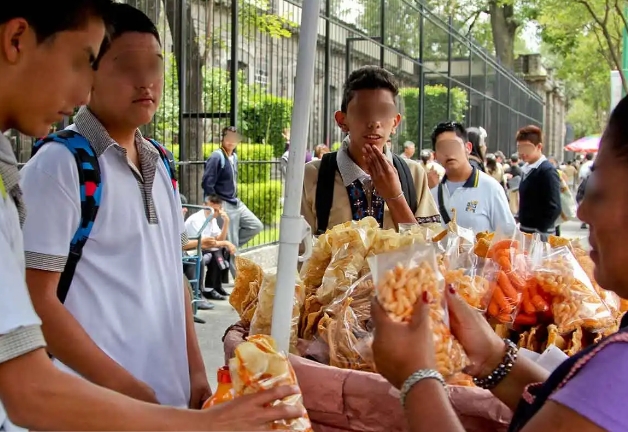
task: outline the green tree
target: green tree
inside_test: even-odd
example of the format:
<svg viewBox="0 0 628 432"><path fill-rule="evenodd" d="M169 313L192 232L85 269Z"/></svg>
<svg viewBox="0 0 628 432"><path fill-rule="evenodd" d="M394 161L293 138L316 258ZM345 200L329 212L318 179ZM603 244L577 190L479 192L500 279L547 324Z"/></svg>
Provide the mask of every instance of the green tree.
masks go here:
<svg viewBox="0 0 628 432"><path fill-rule="evenodd" d="M624 12L625 1L616 0L574 0L566 3L560 0L540 0L542 4L541 13L538 21L541 28L541 35L544 42L551 47L550 51L562 58L567 58L576 50L581 48L588 53L590 49L598 52L594 57L597 62L601 62L607 66L608 70L616 69L620 72L624 89L628 92L628 82L622 70L622 33L628 29L626 16Z"/></svg>
<svg viewBox="0 0 628 432"><path fill-rule="evenodd" d="M515 54L528 51L520 36L524 24L537 16L536 0L449 0L445 2L433 0L385 0L385 43L413 58L418 58L420 43L420 4L423 4L425 12L424 29L424 59L429 60L441 60L447 57L449 50L448 19L451 15L453 29L461 32L463 36L471 36L482 46L497 56L504 66L513 69ZM372 37L380 36L381 31L380 14L382 0L357 0L364 11L358 19L357 27ZM452 49L452 57L468 56L468 47L455 37Z"/></svg>
<svg viewBox="0 0 628 432"><path fill-rule="evenodd" d="M587 8L580 3L574 2L560 8L556 0L544 0L545 4L539 19L544 53L549 66L554 67L558 78L563 81L568 99L568 112L567 121L573 125L577 138L588 135L601 132L606 122L610 105L610 72L615 66L610 46L605 43L600 29ZM621 24L615 22L614 38L617 45L612 48L618 56L621 37ZM604 0L596 0L598 6L603 6ZM612 18L608 18L610 24Z"/></svg>

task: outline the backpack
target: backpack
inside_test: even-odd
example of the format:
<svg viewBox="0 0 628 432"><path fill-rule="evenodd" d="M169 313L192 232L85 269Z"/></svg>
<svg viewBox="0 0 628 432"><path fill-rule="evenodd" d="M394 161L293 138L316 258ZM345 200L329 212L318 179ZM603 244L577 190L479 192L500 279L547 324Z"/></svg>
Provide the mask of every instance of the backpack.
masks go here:
<svg viewBox="0 0 628 432"><path fill-rule="evenodd" d="M226 158L224 153L221 148L213 152L213 154L218 154L220 157L221 162L220 167L222 169L224 169L226 161ZM234 153L232 153L234 161L234 165L237 164L237 155L234 151Z"/></svg>
<svg viewBox="0 0 628 432"><path fill-rule="evenodd" d="M32 150L31 158L46 144L52 142L63 144L74 156L78 172L80 188L81 212L79 226L71 241L68 258L57 289L57 295L62 304L65 301L78 263L82 255L82 250L88 239L99 209L102 193L101 172L97 156L88 140L77 132L70 130L64 130L51 134L35 143ZM171 179L174 192L178 189L176 175L166 149L153 139L147 140L157 149Z"/></svg>
<svg viewBox="0 0 628 432"><path fill-rule="evenodd" d="M337 152L333 152L323 155L319 168L317 182L316 197L317 235L321 235L327 230L331 208L333 203L333 199L335 176L338 169L337 158ZM393 164L398 173L403 193L408 204L413 213L416 213L418 207L417 194L409 167L399 156L393 154Z"/></svg>

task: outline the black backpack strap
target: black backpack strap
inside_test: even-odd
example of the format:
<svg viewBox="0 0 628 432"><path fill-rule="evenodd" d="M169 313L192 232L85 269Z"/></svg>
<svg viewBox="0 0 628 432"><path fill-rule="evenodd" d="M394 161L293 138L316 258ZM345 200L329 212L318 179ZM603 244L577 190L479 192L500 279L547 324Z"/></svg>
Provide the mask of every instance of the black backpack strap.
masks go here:
<svg viewBox="0 0 628 432"><path fill-rule="evenodd" d="M414 215L418 209L417 192L414 183L413 178L408 165L402 158L395 154L393 154L393 164L398 173L403 193L408 204Z"/></svg>
<svg viewBox="0 0 628 432"><path fill-rule="evenodd" d="M319 166L316 193L316 201L315 205L316 209L317 225L317 235L324 234L328 226L330 213L333 203L334 186L336 174L338 169L337 158L337 152L332 152L323 155Z"/></svg>
<svg viewBox="0 0 628 432"><path fill-rule="evenodd" d="M437 194L439 211L442 219L445 224L449 224L451 220L447 211L444 205L443 190L443 183L441 182L438 186Z"/></svg>
<svg viewBox="0 0 628 432"><path fill-rule="evenodd" d="M61 303L65 302L77 265L82 255L82 251L88 239L99 208L102 193L101 174L99 163L96 155L88 140L77 132L69 130L63 130L52 134L34 144L32 151L32 157L46 144L50 142L56 142L64 145L74 156L78 172L80 189L81 211L79 226L70 244L68 258L57 289L57 295Z"/></svg>

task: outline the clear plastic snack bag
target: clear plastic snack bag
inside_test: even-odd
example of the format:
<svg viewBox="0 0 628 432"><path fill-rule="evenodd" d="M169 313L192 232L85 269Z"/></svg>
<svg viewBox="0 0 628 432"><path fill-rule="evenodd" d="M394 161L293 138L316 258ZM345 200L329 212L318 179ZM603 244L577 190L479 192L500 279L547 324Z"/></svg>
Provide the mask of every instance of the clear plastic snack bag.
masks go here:
<svg viewBox="0 0 628 432"><path fill-rule="evenodd" d="M500 323L510 325L514 323L520 311L520 306L523 298L530 267L528 253L532 239L519 231L513 234L495 233L485 256L489 261L485 263L483 275L489 282L492 294L486 314Z"/></svg>
<svg viewBox="0 0 628 432"><path fill-rule="evenodd" d="M328 305L338 296L345 292L358 278L360 273L366 262L367 253L379 227L374 218L366 218L357 222L353 221L348 226L333 230L328 236L331 246L332 258L324 274L321 285L316 294L319 302L323 305Z"/></svg>
<svg viewBox="0 0 628 432"><path fill-rule="evenodd" d="M252 318L250 328L250 334L255 335L260 334L267 335L271 334L272 317L277 278L275 274L264 274L262 285L259 291L257 307ZM298 340L298 333L301 309L304 303L305 297L305 291L302 282L298 276L296 280L292 314L290 338L290 351L295 354Z"/></svg>
<svg viewBox="0 0 628 432"><path fill-rule="evenodd" d="M452 285L463 299L472 307L483 313L487 310L492 298L494 286L490 282L483 274L485 265L488 261L476 257L475 262L472 261L466 265L461 265L457 263L449 266L451 269L446 271L445 276L446 285Z"/></svg>
<svg viewBox="0 0 628 432"><path fill-rule="evenodd" d="M424 292L428 292L432 299L430 314L434 336L437 369L444 377L448 377L462 370L468 363L468 359L461 344L454 338L449 329L449 321L444 294L444 279L438 268L434 248L426 245L415 245L393 252L376 256L369 259L375 285L376 296L379 302L393 320L400 322L408 321L411 317L415 303L420 300Z"/></svg>
<svg viewBox="0 0 628 432"><path fill-rule="evenodd" d="M273 338L265 335L255 335L249 337L247 341L240 344L235 350L235 357L229 361L229 368L236 397L256 393L273 388L287 385L298 386L296 375L287 357L279 351ZM299 418L287 421L283 420L274 422L268 429L275 430L285 430L307 432L313 431L309 418L307 414ZM303 394L299 393L274 402L272 406L283 404L303 407Z"/></svg>
<svg viewBox="0 0 628 432"><path fill-rule="evenodd" d="M561 333L568 333L580 327L593 332L600 331L614 325L615 321L610 309L604 302L571 251L568 247L560 247L549 251L535 268L535 275L540 288L552 298L551 308L555 323Z"/></svg>
<svg viewBox="0 0 628 432"><path fill-rule="evenodd" d="M352 306L353 298L347 297L331 311L325 313L319 324L318 332L320 338L327 344L329 352L329 365L339 368L374 372L375 368L371 352L372 335L358 319Z"/></svg>

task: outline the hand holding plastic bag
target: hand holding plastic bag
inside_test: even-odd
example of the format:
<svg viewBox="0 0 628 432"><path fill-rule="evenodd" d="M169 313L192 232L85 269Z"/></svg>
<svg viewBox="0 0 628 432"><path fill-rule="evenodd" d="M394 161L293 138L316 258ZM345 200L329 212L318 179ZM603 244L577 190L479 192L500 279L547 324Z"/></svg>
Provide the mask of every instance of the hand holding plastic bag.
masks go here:
<svg viewBox="0 0 628 432"><path fill-rule="evenodd" d="M427 246L412 246L398 251L373 257L369 261L376 284L376 295L380 304L392 320L399 322L408 321L412 315L415 303L422 298L424 293L428 293L432 300L430 307L430 317L432 324L437 369L443 376L447 377L461 371L467 365L468 359L462 347L450 332L448 316L443 294L444 288L444 278L438 270L434 248Z"/></svg>
<svg viewBox="0 0 628 432"><path fill-rule="evenodd" d="M269 336L257 335L249 337L247 341L240 344L235 351L235 357L229 361L230 372L236 397L251 394L286 385L297 386L297 379L294 371L286 356L278 351L275 341ZM313 431L309 418L306 414L300 418L288 421L276 421L271 425L270 430L286 430L306 432ZM275 401L272 405L282 404L293 405L303 407L302 394L298 393L282 400Z"/></svg>

